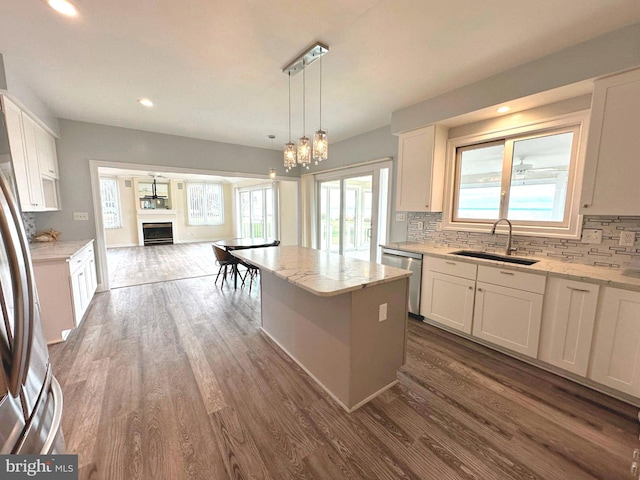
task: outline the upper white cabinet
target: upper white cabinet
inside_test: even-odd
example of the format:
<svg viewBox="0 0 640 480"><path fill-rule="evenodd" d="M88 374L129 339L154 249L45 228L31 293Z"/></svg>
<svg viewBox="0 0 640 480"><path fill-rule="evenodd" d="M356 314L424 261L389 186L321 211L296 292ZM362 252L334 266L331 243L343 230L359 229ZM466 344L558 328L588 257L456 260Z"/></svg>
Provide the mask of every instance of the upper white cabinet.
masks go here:
<svg viewBox="0 0 640 480"><path fill-rule="evenodd" d="M586 154L581 206L580 213L587 214L636 215L640 214L640 190L637 185L640 174L640 162L637 157L640 150L640 136L637 129L640 124L640 69L597 80L595 84L592 105L592 113Z"/></svg>
<svg viewBox="0 0 640 480"><path fill-rule="evenodd" d="M479 338L531 357L537 357L544 288L546 280L544 276L491 267L479 266L478 271L472 334Z"/></svg>
<svg viewBox="0 0 640 480"><path fill-rule="evenodd" d="M539 359L581 376L586 376L588 367L599 293L599 285L552 277L547 280L544 302L539 351Z"/></svg>
<svg viewBox="0 0 640 480"><path fill-rule="evenodd" d="M592 352L592 362L589 376L592 380L640 398L640 292L605 287L597 319L596 335Z"/></svg>
<svg viewBox="0 0 640 480"><path fill-rule="evenodd" d="M436 125L431 125L423 128L400 134L398 149L398 162L396 204L396 211L431 212L437 212L442 211L447 135L447 129Z"/></svg>
<svg viewBox="0 0 640 480"><path fill-rule="evenodd" d="M32 118L7 98L2 96L3 109L5 113L11 153L22 211L34 211L55 210L59 209L58 178L57 160L54 137L47 132Z"/></svg>

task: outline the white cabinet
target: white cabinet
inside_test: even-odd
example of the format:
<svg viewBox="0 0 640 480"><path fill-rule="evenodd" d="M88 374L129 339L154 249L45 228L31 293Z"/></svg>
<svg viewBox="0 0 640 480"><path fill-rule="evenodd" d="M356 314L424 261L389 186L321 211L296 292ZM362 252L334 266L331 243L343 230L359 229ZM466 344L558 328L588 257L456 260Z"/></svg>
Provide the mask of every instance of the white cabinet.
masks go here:
<svg viewBox="0 0 640 480"><path fill-rule="evenodd" d="M475 291L476 265L428 257L424 257L423 268L420 315L436 322L471 335Z"/></svg>
<svg viewBox="0 0 640 480"><path fill-rule="evenodd" d="M605 287L596 321L596 333L592 354L589 378L599 383L640 398L640 292Z"/></svg>
<svg viewBox="0 0 640 480"><path fill-rule="evenodd" d="M53 343L61 341L65 338L65 332L79 326L97 288L97 281L93 241L68 257L53 258L42 260L34 259L33 265L42 317L43 330L48 343Z"/></svg>
<svg viewBox="0 0 640 480"><path fill-rule="evenodd" d="M20 200L21 210L26 211L34 211L55 210L59 209L57 161L55 146L55 139L47 132L32 118L7 98L2 96L3 109L5 112L10 148Z"/></svg>
<svg viewBox="0 0 640 480"><path fill-rule="evenodd" d="M431 125L420 129L400 134L399 138L396 204L396 211L433 212L442 211L447 133L447 129L435 125Z"/></svg>
<svg viewBox="0 0 640 480"><path fill-rule="evenodd" d="M539 350L539 359L578 375L586 377L588 367L599 293L599 285L552 277L547 282L544 300Z"/></svg>
<svg viewBox="0 0 640 480"><path fill-rule="evenodd" d="M479 266L476 288L476 293L472 332L473 336L531 357L537 357L545 278L544 276L490 267Z"/></svg>
<svg viewBox="0 0 640 480"><path fill-rule="evenodd" d="M640 163L637 158L640 147L640 136L637 129L640 124L640 69L604 78L595 82L590 126L587 145L580 213L594 215L608 214L615 215L640 215L640 191L636 182L640 176Z"/></svg>

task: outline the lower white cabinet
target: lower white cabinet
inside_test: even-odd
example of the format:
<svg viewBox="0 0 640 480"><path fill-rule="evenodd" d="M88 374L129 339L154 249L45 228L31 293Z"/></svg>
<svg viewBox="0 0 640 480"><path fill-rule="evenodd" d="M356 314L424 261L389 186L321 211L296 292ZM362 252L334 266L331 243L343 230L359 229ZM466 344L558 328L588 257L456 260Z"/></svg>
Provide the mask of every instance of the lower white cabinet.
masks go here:
<svg viewBox="0 0 640 480"><path fill-rule="evenodd" d="M597 307L599 290L599 285L552 277L548 279L545 294L540 338L539 359L578 375L586 377L587 373Z"/></svg>
<svg viewBox="0 0 640 480"><path fill-rule="evenodd" d="M475 289L476 266L460 262L449 261L427 257L423 263L421 302L420 314L429 319L453 329L466 333L471 335Z"/></svg>
<svg viewBox="0 0 640 480"><path fill-rule="evenodd" d="M476 287L476 293L472 334L479 338L522 354L535 358L537 357L544 289L546 279L544 276L499 268L479 266Z"/></svg>
<svg viewBox="0 0 640 480"><path fill-rule="evenodd" d="M33 264L45 338L49 344L64 341L67 331L79 326L97 288L97 281L93 241L68 257L34 260Z"/></svg>
<svg viewBox="0 0 640 480"><path fill-rule="evenodd" d="M596 335L591 355L591 367L589 378L599 383L640 398L640 292L605 287L596 321Z"/></svg>
<svg viewBox="0 0 640 480"><path fill-rule="evenodd" d="M476 300L474 312L473 331L474 336L509 349L536 358L537 354L542 310L543 295L493 284L478 282L476 286Z"/></svg>

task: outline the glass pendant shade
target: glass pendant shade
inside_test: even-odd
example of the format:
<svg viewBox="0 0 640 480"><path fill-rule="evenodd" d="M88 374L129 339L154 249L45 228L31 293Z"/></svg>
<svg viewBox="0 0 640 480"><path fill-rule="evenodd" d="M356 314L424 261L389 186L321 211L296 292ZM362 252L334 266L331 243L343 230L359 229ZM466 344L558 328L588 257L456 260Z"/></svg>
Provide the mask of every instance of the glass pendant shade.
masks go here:
<svg viewBox="0 0 640 480"><path fill-rule="evenodd" d="M289 170L296 166L296 145L290 141L289 143L285 144L284 155L284 167Z"/></svg>
<svg viewBox="0 0 640 480"><path fill-rule="evenodd" d="M328 139L326 131L320 130L315 132L313 143L313 160L320 161L328 159Z"/></svg>
<svg viewBox="0 0 640 480"><path fill-rule="evenodd" d="M310 142L308 137L304 136L299 139L298 143L297 154L297 163L308 168L311 161L311 147Z"/></svg>

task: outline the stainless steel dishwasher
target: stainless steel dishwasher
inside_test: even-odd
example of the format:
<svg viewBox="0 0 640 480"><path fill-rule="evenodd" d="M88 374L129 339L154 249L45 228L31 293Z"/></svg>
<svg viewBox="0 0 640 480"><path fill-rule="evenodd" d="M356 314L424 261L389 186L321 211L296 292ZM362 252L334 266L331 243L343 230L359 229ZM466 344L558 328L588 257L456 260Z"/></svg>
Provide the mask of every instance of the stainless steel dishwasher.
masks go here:
<svg viewBox="0 0 640 480"><path fill-rule="evenodd" d="M409 303L408 310L412 315L420 316L420 296L421 284L422 262L423 254L414 253L382 247L381 264L412 271L413 274L409 277Z"/></svg>

